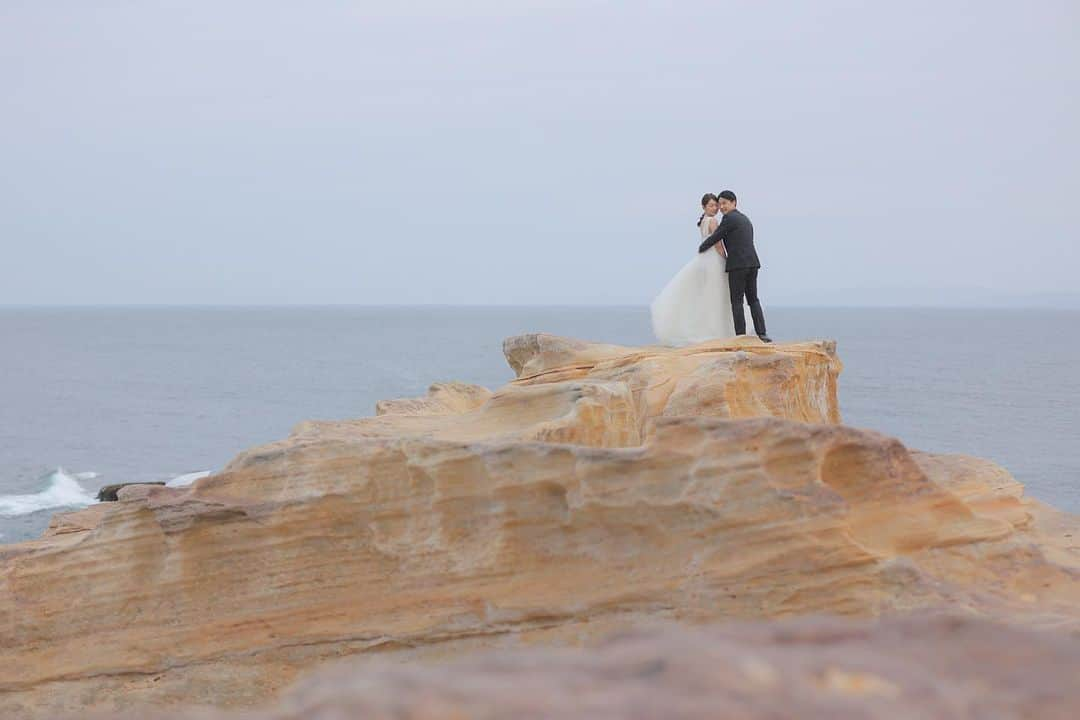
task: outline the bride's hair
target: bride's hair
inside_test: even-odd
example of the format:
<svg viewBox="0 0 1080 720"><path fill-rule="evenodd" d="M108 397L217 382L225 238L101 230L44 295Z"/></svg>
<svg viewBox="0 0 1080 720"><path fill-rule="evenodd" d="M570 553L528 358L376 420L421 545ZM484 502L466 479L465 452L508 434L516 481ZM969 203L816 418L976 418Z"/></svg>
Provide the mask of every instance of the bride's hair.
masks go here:
<svg viewBox="0 0 1080 720"><path fill-rule="evenodd" d="M707 193L702 196L701 203L702 208L705 208L710 201L718 201L717 195L711 193ZM705 216L703 212L695 225L700 226Z"/></svg>

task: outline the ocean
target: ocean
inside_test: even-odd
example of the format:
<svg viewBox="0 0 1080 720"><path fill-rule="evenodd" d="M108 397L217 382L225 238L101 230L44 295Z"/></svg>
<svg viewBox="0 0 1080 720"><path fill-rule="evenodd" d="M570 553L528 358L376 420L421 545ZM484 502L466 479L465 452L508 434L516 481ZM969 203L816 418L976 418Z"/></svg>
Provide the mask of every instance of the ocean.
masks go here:
<svg viewBox="0 0 1080 720"><path fill-rule="evenodd" d="M38 537L55 511L87 505L104 483L177 479L218 469L241 450L285 436L300 420L353 418L373 414L377 399L422 395L432 381L459 380L496 388L513 377L501 354L501 340L509 335L540 331L599 341L633 345L651 343L648 309L643 307L174 307L0 308L0 544ZM768 308L770 336L779 341L835 338L845 367L839 385L844 422L897 436L914 449L985 456L1002 464L1026 485L1028 494L1069 511L1080 509L1080 310Z"/></svg>

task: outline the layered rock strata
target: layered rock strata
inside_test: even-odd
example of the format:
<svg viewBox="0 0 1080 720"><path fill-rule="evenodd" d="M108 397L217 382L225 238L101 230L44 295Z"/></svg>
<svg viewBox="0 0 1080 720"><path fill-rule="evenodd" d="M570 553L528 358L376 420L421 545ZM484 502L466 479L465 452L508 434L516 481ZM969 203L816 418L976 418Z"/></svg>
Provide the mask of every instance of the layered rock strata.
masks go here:
<svg viewBox="0 0 1080 720"><path fill-rule="evenodd" d="M1073 638L968 619L916 616L873 623L814 618L766 624L727 624L690 630L677 627L621 634L585 651L540 648L479 652L449 663L344 662L317 672L288 692L280 702L257 712L259 720L310 720L422 718L428 720L555 718L562 720L621 720L633 718L673 720L771 720L796 717L803 720L904 720L915 718L1074 720L1080 701L1080 645ZM209 714L186 712L165 715L161 720L241 720L254 716L224 711Z"/></svg>
<svg viewBox="0 0 1080 720"><path fill-rule="evenodd" d="M744 339L677 349L604 346L533 334L506 341L504 354L519 377L496 391L454 383L435 386L425 398L382 402L372 419L299 423L289 438L244 452L222 471L185 488L121 488L118 501L64 517L40 540L0 548L0 717L37 717L47 711L196 703L229 706L263 703L302 672L342 655L442 658L489 646L587 644L616 630L675 620L693 624L823 613L858 616L940 607L1033 625L1076 628L1080 598L1072 518L1030 503L1007 473L986 461L911 453L898 440L840 425L835 386L840 368L832 343L771 345Z"/></svg>

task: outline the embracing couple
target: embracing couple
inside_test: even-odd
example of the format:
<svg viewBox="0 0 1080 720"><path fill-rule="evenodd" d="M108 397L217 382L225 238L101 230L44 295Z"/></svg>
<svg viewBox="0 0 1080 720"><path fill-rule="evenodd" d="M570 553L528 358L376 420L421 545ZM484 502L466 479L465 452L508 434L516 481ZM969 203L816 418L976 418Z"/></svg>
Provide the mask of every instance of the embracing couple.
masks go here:
<svg viewBox="0 0 1080 720"><path fill-rule="evenodd" d="M757 280L760 264L753 242L753 225L747 216L737 209L737 196L728 189L716 195L706 194L702 199L703 213L698 222L702 239L697 256L677 273L651 304L654 334L661 343L672 345L694 344L708 340L746 334L744 299L749 308L756 334L763 342L771 342L766 333L765 318L757 293ZM723 218L717 221L718 212Z"/></svg>

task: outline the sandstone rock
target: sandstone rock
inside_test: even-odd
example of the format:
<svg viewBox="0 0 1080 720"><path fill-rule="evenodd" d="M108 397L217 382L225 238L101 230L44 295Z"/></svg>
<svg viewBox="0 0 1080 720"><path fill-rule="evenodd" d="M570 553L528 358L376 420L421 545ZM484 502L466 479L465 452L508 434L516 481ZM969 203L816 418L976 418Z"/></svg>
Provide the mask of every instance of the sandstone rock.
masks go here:
<svg viewBox="0 0 1080 720"><path fill-rule="evenodd" d="M92 505L81 510L57 513L52 517L48 526L43 534L43 539L71 533L82 533L92 530L99 524L107 509L100 505ZM0 544L0 553L4 551L4 546ZM81 537L76 538L81 541Z"/></svg>
<svg viewBox="0 0 1080 720"><path fill-rule="evenodd" d="M376 415L398 414L413 415L433 415L460 414L476 409L489 399L492 393L486 388L475 385L453 382L455 383L436 383L431 385L426 396L419 398L414 398L379 401L376 405Z"/></svg>
<svg viewBox="0 0 1080 720"><path fill-rule="evenodd" d="M655 347L637 348L591 344L540 334L509 338L504 344L504 352L518 376L515 385L550 384L569 380L612 381L626 384L633 395L640 422L654 417L687 415L738 418L769 416L812 422L838 423L837 379L842 367L833 341L766 345L757 338L743 337L680 348Z"/></svg>
<svg viewBox="0 0 1080 720"><path fill-rule="evenodd" d="M936 718L1073 720L1080 705L1080 644L1073 638L951 617L912 617L873 623L814 618L770 624L735 624L691 630L676 628L622 634L585 651L538 649L479 653L450 663L347 662L320 671L255 716L264 720L310 720L423 718L427 720L555 718L562 720L621 720L631 718L674 720L770 720L788 718L831 720ZM187 712L157 716L163 720L240 720L249 714Z"/></svg>
<svg viewBox="0 0 1080 720"><path fill-rule="evenodd" d="M289 438L244 452L220 472L185 488L151 488L144 496L107 504L85 529L0 549L0 717L40 717L43 712L183 703L241 706L262 703L300 674L329 659L356 654L436 660L491 646L587 644L613 631L673 620L694 624L822 613L856 616L941 607L1034 625L1076 629L1080 596L1075 549L1046 537L1077 524L1029 502L1003 470L979 460L913 454L895 439L839 425L835 383L840 367L832 343L775 344L741 340L676 349L597 346L535 334L507 341L507 358L520 377L489 395L470 385L436 385L424 399L380 404L380 415L362 420L300 423Z"/></svg>
<svg viewBox="0 0 1080 720"><path fill-rule="evenodd" d="M150 481L148 482L135 482L119 483L102 486L99 490L97 496L97 500L106 502L111 501L117 501L119 493L128 488L134 489L139 487L152 486L156 485L161 486L165 485L165 481Z"/></svg>

